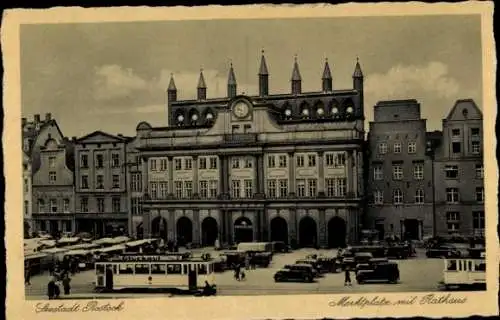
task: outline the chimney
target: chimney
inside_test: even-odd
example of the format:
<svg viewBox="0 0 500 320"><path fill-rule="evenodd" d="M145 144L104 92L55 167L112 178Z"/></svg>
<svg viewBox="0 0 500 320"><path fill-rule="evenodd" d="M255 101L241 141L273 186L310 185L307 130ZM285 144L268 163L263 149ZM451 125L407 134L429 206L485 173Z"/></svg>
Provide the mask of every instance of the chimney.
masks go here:
<svg viewBox="0 0 500 320"><path fill-rule="evenodd" d="M22 127L24 127L27 123L27 118L23 117L22 120Z"/></svg>
<svg viewBox="0 0 500 320"><path fill-rule="evenodd" d="M34 120L35 124L41 123L40 122L40 114L35 114L34 116Z"/></svg>
<svg viewBox="0 0 500 320"><path fill-rule="evenodd" d="M50 121L51 119L51 113L46 113L45 116L45 121Z"/></svg>

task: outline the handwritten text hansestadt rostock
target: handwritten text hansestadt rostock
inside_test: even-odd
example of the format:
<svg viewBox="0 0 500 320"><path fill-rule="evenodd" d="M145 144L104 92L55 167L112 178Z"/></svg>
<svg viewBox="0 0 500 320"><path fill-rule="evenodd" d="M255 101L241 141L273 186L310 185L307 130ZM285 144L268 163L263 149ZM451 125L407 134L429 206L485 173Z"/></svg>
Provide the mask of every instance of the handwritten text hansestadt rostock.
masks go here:
<svg viewBox="0 0 500 320"><path fill-rule="evenodd" d="M383 296L367 297L356 297L344 296L339 299L330 301L329 304L330 307L355 307L359 308L370 307L397 306L414 305L418 304L422 305L447 304L463 304L467 302L467 297L458 297L451 294L440 295L436 294L428 294L423 296L409 296L405 298L396 298L391 299Z"/></svg>
<svg viewBox="0 0 500 320"><path fill-rule="evenodd" d="M71 303L73 304L65 303L47 303L49 302L41 303L37 303L35 306L35 312L38 313L46 312L47 313L54 313L77 312L116 312L124 310L124 302L120 301L115 303L110 303L108 302L104 303L96 301L91 301L83 304L81 303Z"/></svg>

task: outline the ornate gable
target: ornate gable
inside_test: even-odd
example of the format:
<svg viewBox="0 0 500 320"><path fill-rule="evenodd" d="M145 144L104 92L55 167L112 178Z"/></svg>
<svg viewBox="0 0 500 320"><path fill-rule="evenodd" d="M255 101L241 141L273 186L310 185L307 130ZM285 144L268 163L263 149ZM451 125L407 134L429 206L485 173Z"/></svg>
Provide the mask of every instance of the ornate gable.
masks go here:
<svg viewBox="0 0 500 320"><path fill-rule="evenodd" d="M123 137L116 136L100 131L96 131L94 132L89 134L85 136L78 139L77 138L77 142L82 144L97 143L115 143L126 142L126 139Z"/></svg>
<svg viewBox="0 0 500 320"><path fill-rule="evenodd" d="M476 104L473 99L463 99L456 101L454 106L451 110L446 119L448 121L453 121L474 120L482 120L482 113Z"/></svg>

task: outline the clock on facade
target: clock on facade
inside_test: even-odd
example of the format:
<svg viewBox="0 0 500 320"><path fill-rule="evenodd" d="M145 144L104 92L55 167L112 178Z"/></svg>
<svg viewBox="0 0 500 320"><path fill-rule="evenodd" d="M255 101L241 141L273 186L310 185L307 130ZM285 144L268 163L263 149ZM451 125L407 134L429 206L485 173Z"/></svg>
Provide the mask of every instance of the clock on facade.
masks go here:
<svg viewBox="0 0 500 320"><path fill-rule="evenodd" d="M242 101L238 101L240 102L236 102L233 106L233 113L236 117L240 118L244 118L247 117L250 111L248 104Z"/></svg>

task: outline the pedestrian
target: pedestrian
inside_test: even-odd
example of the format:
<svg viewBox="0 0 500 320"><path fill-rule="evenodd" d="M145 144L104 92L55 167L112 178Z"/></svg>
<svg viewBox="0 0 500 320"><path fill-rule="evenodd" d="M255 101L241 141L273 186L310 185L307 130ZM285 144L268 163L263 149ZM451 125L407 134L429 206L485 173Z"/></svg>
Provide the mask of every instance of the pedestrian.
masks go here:
<svg viewBox="0 0 500 320"><path fill-rule="evenodd" d="M54 299L59 299L60 295L60 288L58 283L56 282L55 281L54 294Z"/></svg>
<svg viewBox="0 0 500 320"><path fill-rule="evenodd" d="M347 266L345 269L345 277L344 286L350 286L352 285L351 280L350 271L350 267Z"/></svg>
<svg viewBox="0 0 500 320"><path fill-rule="evenodd" d="M240 276L240 280L244 281L246 279L246 275L244 271L245 270L241 270Z"/></svg>
<svg viewBox="0 0 500 320"><path fill-rule="evenodd" d="M47 287L47 293L49 300L51 300L55 298L56 289L55 277L50 277Z"/></svg>
<svg viewBox="0 0 500 320"><path fill-rule="evenodd" d="M67 273L62 281L63 288L64 292L64 295L69 295L70 293L70 285L71 279Z"/></svg>

